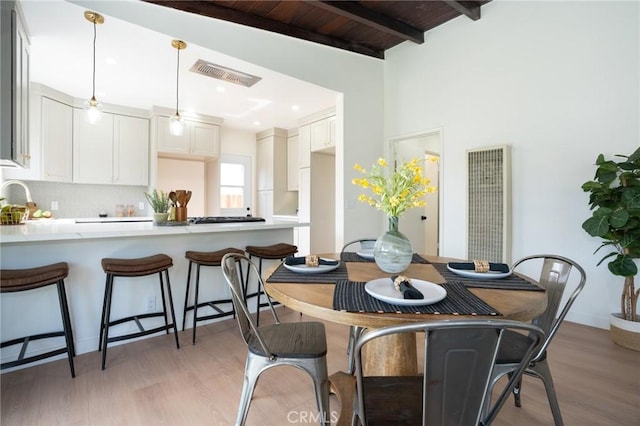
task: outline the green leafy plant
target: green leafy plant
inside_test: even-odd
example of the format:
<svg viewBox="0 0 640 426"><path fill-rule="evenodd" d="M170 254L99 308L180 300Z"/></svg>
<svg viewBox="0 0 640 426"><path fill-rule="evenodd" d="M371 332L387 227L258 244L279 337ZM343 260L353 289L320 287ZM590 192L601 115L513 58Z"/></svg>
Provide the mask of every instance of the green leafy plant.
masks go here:
<svg viewBox="0 0 640 426"><path fill-rule="evenodd" d="M634 260L640 258L640 147L631 156L617 155L622 161L607 160L601 153L596 160L597 168L594 179L583 184L583 191L590 193L589 204L593 214L581 226L591 236L602 238L604 242L596 249L596 253L604 247L613 249L598 262L598 266L607 259L614 258L608 262L608 269L613 275L625 277L625 281L621 301L621 316L626 320L637 321L637 305L640 289L635 291L634 278L639 271Z"/></svg>
<svg viewBox="0 0 640 426"><path fill-rule="evenodd" d="M151 206L155 213L166 213L169 208L170 202L168 193L154 189L153 191L149 193L145 192L144 194L147 200Z"/></svg>

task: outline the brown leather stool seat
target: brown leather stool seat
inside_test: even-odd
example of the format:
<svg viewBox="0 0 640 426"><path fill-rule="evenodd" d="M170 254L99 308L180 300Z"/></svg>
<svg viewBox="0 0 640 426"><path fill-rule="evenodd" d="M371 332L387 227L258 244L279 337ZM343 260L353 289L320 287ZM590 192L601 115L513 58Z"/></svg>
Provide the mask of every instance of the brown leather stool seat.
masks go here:
<svg viewBox="0 0 640 426"><path fill-rule="evenodd" d="M253 257L257 257L259 261L258 267L258 271L262 277L262 260L279 260L281 261L288 256L293 255L298 251L297 246L286 243L277 243L269 246L256 246L250 245L246 246L245 251L249 256L250 261ZM268 306L268 302L260 302L261 296L266 294L259 288L255 293L248 294L249 276L251 268L248 268L244 284L245 300L253 297L257 297L256 308L256 325L259 325L259 316L260 308ZM278 304L278 301L273 301L272 304Z"/></svg>
<svg viewBox="0 0 640 426"><path fill-rule="evenodd" d="M22 344L17 360L1 363L1 369L17 366L66 353L67 355L72 377L75 377L73 358L75 354L75 350L64 280L68 275L68 265L65 261L44 266L26 269L6 269L0 270L0 293L19 292L35 289L55 284L57 289L62 321L63 330L38 334L9 340L0 344L0 348ZM65 347L25 358L25 354L30 341L62 336L65 338Z"/></svg>
<svg viewBox="0 0 640 426"><path fill-rule="evenodd" d="M233 315L235 318L235 312L231 298L225 299L220 299L203 302L199 302L200 266L220 267L222 258L226 253L245 254L242 250L234 248L226 248L221 250L210 252L188 251L184 255L189 261L183 316L183 325L182 330L185 331L186 317L188 310L193 310L193 324L192 343L195 344L196 334L196 326L198 321L203 321ZM194 303L189 306L189 292L191 285L192 264L196 264L195 289ZM198 309L205 307L206 305L215 311L215 313L198 317ZM218 305L229 305L228 310L221 309ZM223 279L224 288L227 287Z"/></svg>
<svg viewBox="0 0 640 426"><path fill-rule="evenodd" d="M169 330L173 329L177 348L179 349L179 343L168 269L173 265L172 258L164 254L157 254L147 257L125 259L121 258L105 258L101 260L102 267L106 275L105 293L103 303L98 350L102 350L102 369L105 370L107 347L109 343L139 337L164 331L169 335ZM111 321L110 316L113 292L114 277L140 277L149 275L158 273L163 312L154 312L134 315ZM134 321L140 331L113 337L109 337L109 327L124 323ZM164 317L164 325L145 330L140 320L154 317ZM171 315L171 322L168 321L167 297L169 301L169 308ZM165 294L165 281L167 296Z"/></svg>

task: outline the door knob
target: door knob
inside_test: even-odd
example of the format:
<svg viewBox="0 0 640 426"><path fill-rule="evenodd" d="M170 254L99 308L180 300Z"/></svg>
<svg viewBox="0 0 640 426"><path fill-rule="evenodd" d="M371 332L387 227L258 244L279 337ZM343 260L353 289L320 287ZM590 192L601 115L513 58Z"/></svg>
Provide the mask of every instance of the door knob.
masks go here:
<svg viewBox="0 0 640 426"><path fill-rule="evenodd" d="M427 216L423 215L422 214L421 219L423 221L427 219Z"/></svg>

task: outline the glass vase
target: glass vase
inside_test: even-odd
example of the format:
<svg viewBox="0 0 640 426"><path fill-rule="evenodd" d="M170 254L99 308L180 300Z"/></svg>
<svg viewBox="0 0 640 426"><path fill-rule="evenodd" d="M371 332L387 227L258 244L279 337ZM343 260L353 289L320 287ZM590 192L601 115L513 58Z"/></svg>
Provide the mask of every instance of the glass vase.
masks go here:
<svg viewBox="0 0 640 426"><path fill-rule="evenodd" d="M375 262L380 269L388 273L399 273L405 270L410 265L413 256L413 252L411 244L409 240L405 235L398 231L398 217L388 217L389 230L379 237L376 241L374 248L374 258Z"/></svg>

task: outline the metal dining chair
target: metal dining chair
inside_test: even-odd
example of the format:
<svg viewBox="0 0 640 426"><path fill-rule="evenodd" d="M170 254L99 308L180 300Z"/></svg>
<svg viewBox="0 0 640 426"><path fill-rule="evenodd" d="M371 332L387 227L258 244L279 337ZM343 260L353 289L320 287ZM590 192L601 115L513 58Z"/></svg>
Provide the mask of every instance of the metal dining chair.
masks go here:
<svg viewBox="0 0 640 426"><path fill-rule="evenodd" d="M353 353L355 342L362 334L367 329L364 327L354 326L350 326L347 350L347 373L351 375L354 371L354 360ZM351 241L345 244L342 248L340 254L340 260L345 261L343 255L347 250L353 246L359 246L361 249L374 246L376 239L374 238L364 238Z"/></svg>
<svg viewBox="0 0 640 426"><path fill-rule="evenodd" d="M319 415L320 424L329 424L330 415L329 408L329 387L326 358L327 346L324 324L316 322L281 323L269 297L267 301L274 319L275 324L257 326L250 314L245 301L245 288L242 278L242 272L245 268L252 268L258 280L258 291L264 290L264 284L255 264L244 254L228 253L222 259L222 272L231 290L232 300L241 334L247 345L248 349L242 392L235 426L244 425L257 381L262 372L270 368L283 365L294 366L306 372L312 378Z"/></svg>
<svg viewBox="0 0 640 426"><path fill-rule="evenodd" d="M525 323L507 320L478 320L453 320L429 321L386 327L366 332L356 340L355 351L356 399L354 403L353 425L361 424L366 426L399 424L414 425L486 425L492 422L503 403L504 398L483 417L483 407L489 388L489 383L499 347L507 332L527 332L532 337L525 346L522 361L516 368L503 392L507 396L519 379L524 370L544 339L544 333L539 327ZM424 333L424 349L423 376L367 376L363 374L362 352L367 343L384 336L408 332Z"/></svg>
<svg viewBox="0 0 640 426"><path fill-rule="evenodd" d="M547 349L570 308L585 285L586 279L586 274L583 268L575 262L565 257L547 254L541 254L524 257L513 264L512 270L526 263L530 266L532 262L542 263L540 277L538 281L539 285L545 289L547 294L547 306L544 312L532 320L532 324L538 326L545 331L546 337L537 353L525 369L524 374L539 378L543 381L554 420L555 425L563 425L563 421L547 359ZM506 375L511 376L518 367L523 351L523 346L527 344L529 338L520 334L508 333L501 346L498 355L490 386L492 390L499 379ZM577 270L577 282L573 291L560 310L561 300L573 269ZM521 407L521 392L522 384L520 379L513 388L515 406ZM487 398L492 398L490 392ZM504 399L509 395L503 394Z"/></svg>

